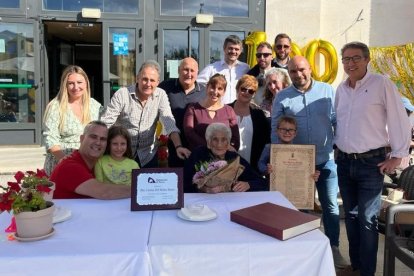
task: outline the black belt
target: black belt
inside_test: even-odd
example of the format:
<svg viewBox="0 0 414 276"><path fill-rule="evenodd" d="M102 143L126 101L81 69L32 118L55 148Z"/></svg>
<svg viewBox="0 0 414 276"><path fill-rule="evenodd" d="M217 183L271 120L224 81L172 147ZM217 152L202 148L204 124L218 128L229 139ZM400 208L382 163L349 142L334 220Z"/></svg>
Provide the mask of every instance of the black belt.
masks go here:
<svg viewBox="0 0 414 276"><path fill-rule="evenodd" d="M338 152L338 156L344 157L350 159L355 159L370 158L378 156L384 156L386 153L386 149L385 147L381 147L381 148L371 150L366 152L360 153L346 153L339 150Z"/></svg>

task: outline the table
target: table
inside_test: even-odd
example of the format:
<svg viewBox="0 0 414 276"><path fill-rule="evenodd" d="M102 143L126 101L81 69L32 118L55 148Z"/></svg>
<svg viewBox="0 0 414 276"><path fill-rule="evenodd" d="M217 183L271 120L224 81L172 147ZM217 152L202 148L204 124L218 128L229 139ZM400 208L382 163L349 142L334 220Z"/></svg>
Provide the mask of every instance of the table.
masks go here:
<svg viewBox="0 0 414 276"><path fill-rule="evenodd" d="M244 193L198 194L185 194L185 204L200 203L206 204L217 212L218 216L215 220L204 222L194 222L181 220L177 216L177 210L146 211L130 212L130 199L108 201L91 199L53 200L57 206L68 208L72 211L72 219L54 226L56 233L50 238L34 242L8 241L6 234L2 231L10 224L10 215L6 213L0 214L0 275L8 275L117 275L161 276L188 275L232 275L236 276L251 275L335 275L335 271L329 241L321 231L315 230L285 241L281 241L230 221L230 211L265 202L273 202L293 209L293 205L279 192L251 192Z"/></svg>
<svg viewBox="0 0 414 276"><path fill-rule="evenodd" d="M319 230L312 231L285 241L281 241L230 221L230 212L234 210L265 202L272 202L290 208L295 208L280 192L252 192L248 193L223 193L214 195L208 194L185 194L185 204L199 203L206 204L218 213L218 218L211 221L201 222L183 221L176 216L177 210L154 212L149 242L149 251L154 275L216 275L235 275L239 276L248 275L336 275L332 255L328 238Z"/></svg>
<svg viewBox="0 0 414 276"><path fill-rule="evenodd" d="M7 212L0 214L0 275L85 275L151 275L151 268L147 245L153 212L130 212L130 199L108 201L89 199L71 199L69 200L54 200L56 205L70 209L72 213L71 219L54 225L56 232L52 237L41 241L29 242L8 241L4 229L10 224L10 216Z"/></svg>

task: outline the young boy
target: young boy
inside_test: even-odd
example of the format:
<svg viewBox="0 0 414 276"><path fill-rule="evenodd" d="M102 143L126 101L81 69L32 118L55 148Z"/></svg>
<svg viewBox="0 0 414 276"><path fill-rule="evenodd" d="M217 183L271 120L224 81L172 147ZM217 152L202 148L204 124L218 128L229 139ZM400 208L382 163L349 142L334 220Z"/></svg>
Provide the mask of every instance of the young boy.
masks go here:
<svg viewBox="0 0 414 276"><path fill-rule="evenodd" d="M277 129L276 134L281 144L291 144L293 140L296 136L297 126L296 120L292 117L288 116L283 116L278 119L277 125ZM272 171L272 167L270 163L270 154L271 144L266 144L263 150L260 158L258 162L258 169L263 175L268 176ZM316 182L318 179L321 171L316 170L312 177Z"/></svg>

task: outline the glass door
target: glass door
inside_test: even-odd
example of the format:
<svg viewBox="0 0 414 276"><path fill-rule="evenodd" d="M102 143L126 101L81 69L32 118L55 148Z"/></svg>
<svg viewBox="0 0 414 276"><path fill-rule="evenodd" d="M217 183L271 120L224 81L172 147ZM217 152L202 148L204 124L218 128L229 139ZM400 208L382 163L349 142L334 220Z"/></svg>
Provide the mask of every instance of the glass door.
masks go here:
<svg viewBox="0 0 414 276"><path fill-rule="evenodd" d="M39 88L40 76L40 59L38 54L41 50L39 39L41 32L34 32L35 29L40 29L39 21L33 22L2 22L0 25L0 129L5 131L0 131L0 144L10 144L10 140L15 144L40 144L41 114L41 94L42 90Z"/></svg>
<svg viewBox="0 0 414 276"><path fill-rule="evenodd" d="M107 22L103 24L103 81L104 105L108 104L112 95L120 88L129 86L135 84L137 70L144 60L143 45L143 35L142 25L138 23L118 22L115 23Z"/></svg>
<svg viewBox="0 0 414 276"><path fill-rule="evenodd" d="M178 65L183 58L191 56L198 62L200 62L200 44L202 43L200 40L200 30L181 24L160 24L158 29L159 45L161 45L159 55L159 61L160 65L163 70L163 75L161 79L178 78Z"/></svg>
<svg viewBox="0 0 414 276"><path fill-rule="evenodd" d="M175 23L165 24L167 23L160 23L158 27L158 42L160 46L159 57L159 62L163 71L163 79L178 78L178 65L183 58L190 56L197 60L200 71L207 65L216 61L224 58L223 53L223 43L226 37L231 34L239 36L243 40L247 32L243 31L229 30L210 30L210 27L205 28L193 27L185 24ZM239 60L245 61L245 56L243 53Z"/></svg>

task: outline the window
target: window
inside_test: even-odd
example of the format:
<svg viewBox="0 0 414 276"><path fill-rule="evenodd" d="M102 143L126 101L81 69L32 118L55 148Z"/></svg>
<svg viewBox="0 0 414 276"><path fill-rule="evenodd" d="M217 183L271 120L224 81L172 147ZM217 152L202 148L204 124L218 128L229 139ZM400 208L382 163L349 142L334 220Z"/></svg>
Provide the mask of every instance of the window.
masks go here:
<svg viewBox="0 0 414 276"><path fill-rule="evenodd" d="M178 66L180 62L183 58L188 57L189 42L188 37L188 30L164 30L163 34L164 48L164 79L173 78L178 78ZM199 31L191 31L191 56L199 63Z"/></svg>
<svg viewBox="0 0 414 276"><path fill-rule="evenodd" d="M19 4L20 0L4 0L0 1L0 8L19 8Z"/></svg>
<svg viewBox="0 0 414 276"><path fill-rule="evenodd" d="M249 12L248 8L249 4L249 0L221 0L211 1L189 0L161 0L161 15L176 16L194 16L198 13L214 14L214 16L225 17L249 17Z"/></svg>
<svg viewBox="0 0 414 276"><path fill-rule="evenodd" d="M36 109L35 104L34 72L35 70L34 65L33 24L9 23L2 23L0 26L0 123L34 122Z"/></svg>
<svg viewBox="0 0 414 276"><path fill-rule="evenodd" d="M46 10L72 11L81 11L82 8L92 8L99 9L105 13L121 13L138 14L138 4L139 0L85 0L81 1L65 0L43 0L43 9Z"/></svg>

